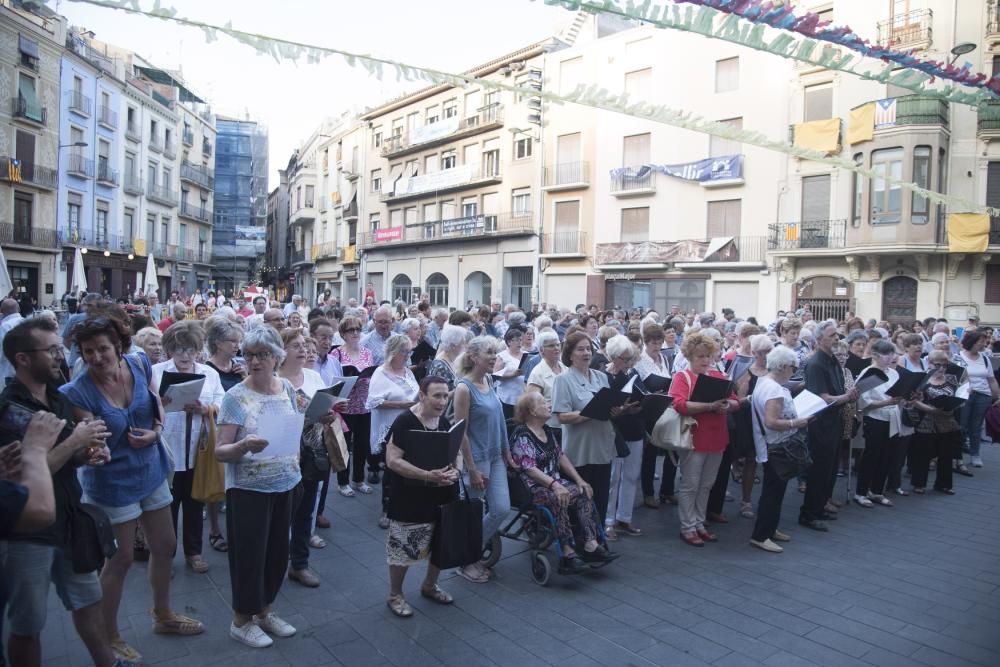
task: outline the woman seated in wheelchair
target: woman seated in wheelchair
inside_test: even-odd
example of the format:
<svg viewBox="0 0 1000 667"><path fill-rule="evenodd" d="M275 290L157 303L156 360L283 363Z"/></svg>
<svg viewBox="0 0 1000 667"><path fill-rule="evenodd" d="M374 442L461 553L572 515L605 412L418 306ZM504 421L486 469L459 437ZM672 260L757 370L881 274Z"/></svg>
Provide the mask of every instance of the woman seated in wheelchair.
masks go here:
<svg viewBox="0 0 1000 667"><path fill-rule="evenodd" d="M534 503L547 508L555 519L555 533L562 550L559 568L562 573L578 573L591 564L607 563L618 557L601 544L602 538L591 486L583 480L563 452L550 428L545 423L551 413L548 403L539 392L522 394L516 405L513 419L517 424L511 436L510 452L520 475L531 494ZM578 529L579 540L575 540L572 521Z"/></svg>

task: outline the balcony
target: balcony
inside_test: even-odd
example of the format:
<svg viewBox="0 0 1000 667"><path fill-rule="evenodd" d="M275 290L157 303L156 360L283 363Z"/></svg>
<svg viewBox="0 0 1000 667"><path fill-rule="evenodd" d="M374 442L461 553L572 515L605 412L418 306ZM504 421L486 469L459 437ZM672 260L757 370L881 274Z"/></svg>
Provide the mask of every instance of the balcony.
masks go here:
<svg viewBox="0 0 1000 667"><path fill-rule="evenodd" d="M310 248L292 250L292 268L302 268L313 264L313 259L311 246Z"/></svg>
<svg viewBox="0 0 1000 667"><path fill-rule="evenodd" d="M80 91L69 91L69 110L81 116L89 118L92 112L92 100Z"/></svg>
<svg viewBox="0 0 1000 667"><path fill-rule="evenodd" d="M152 183L147 184L146 195L149 200L166 206L175 207L178 205L176 194L169 186L159 186Z"/></svg>
<svg viewBox="0 0 1000 667"><path fill-rule="evenodd" d="M945 128L949 127L949 105L947 101L928 97L916 94L918 95L908 95L897 98L895 126L916 125L937 125Z"/></svg>
<svg viewBox="0 0 1000 667"><path fill-rule="evenodd" d="M338 259L338 246L336 242L326 242L324 243L313 246L313 255L314 259Z"/></svg>
<svg viewBox="0 0 1000 667"><path fill-rule="evenodd" d="M178 216L190 219L200 222L207 223L211 221L212 211L202 206L184 201L181 201Z"/></svg>
<svg viewBox="0 0 1000 667"><path fill-rule="evenodd" d="M106 230L96 229L83 229L75 228L68 231L58 231L58 241L60 245L77 245L91 249L106 250L113 252L127 253L133 251L133 239L129 236L108 234Z"/></svg>
<svg viewBox="0 0 1000 667"><path fill-rule="evenodd" d="M176 158L176 147L175 142L170 138L166 138L163 147L163 152L165 156L170 159Z"/></svg>
<svg viewBox="0 0 1000 667"><path fill-rule="evenodd" d="M57 234L54 229L39 229L30 225L5 223L0 223L0 243L5 247L12 245L16 245L49 250L58 250Z"/></svg>
<svg viewBox="0 0 1000 667"><path fill-rule="evenodd" d="M136 173L125 173L123 188L126 193L131 195L142 196L144 191L141 179Z"/></svg>
<svg viewBox="0 0 1000 667"><path fill-rule="evenodd" d="M776 223L768 225L768 250L783 253L787 251L803 251L841 249L846 246L846 234L847 220L833 220L807 221L787 223Z"/></svg>
<svg viewBox="0 0 1000 667"><path fill-rule="evenodd" d="M988 15L988 19L985 33L986 41L992 44L995 44L1000 41L1000 6L994 5Z"/></svg>
<svg viewBox="0 0 1000 667"><path fill-rule="evenodd" d="M119 174L118 170L112 168L106 163L98 164L97 172L97 176L96 180L101 184L112 187L117 187L119 183Z"/></svg>
<svg viewBox="0 0 1000 667"><path fill-rule="evenodd" d="M598 266L625 266L658 265L664 267L671 264L678 268L690 268L709 267L713 265L741 265L745 267L757 267L766 265L765 236L739 236L707 239L690 239L674 241L651 241L604 243L596 243L594 264Z"/></svg>
<svg viewBox="0 0 1000 667"><path fill-rule="evenodd" d="M1000 246L1000 217L991 217L990 222L988 236L988 246ZM946 216L939 220L936 226L936 243L947 247L949 243L947 228L947 221Z"/></svg>
<svg viewBox="0 0 1000 667"><path fill-rule="evenodd" d="M150 91L152 99L167 108L173 110L174 106L174 101L168 98L156 90L152 88Z"/></svg>
<svg viewBox="0 0 1000 667"><path fill-rule="evenodd" d="M20 95L12 99L12 116L17 119L41 126L47 125L47 109L36 102L31 104L23 97Z"/></svg>
<svg viewBox="0 0 1000 667"><path fill-rule="evenodd" d="M207 139L203 139L202 148L202 154L206 156L211 156L213 153L213 148L211 143Z"/></svg>
<svg viewBox="0 0 1000 667"><path fill-rule="evenodd" d="M289 219L289 225L292 226L314 222L317 214L314 205L314 201L307 200L303 206L291 212Z"/></svg>
<svg viewBox="0 0 1000 667"><path fill-rule="evenodd" d="M900 14L878 22L877 27L879 45L900 50L926 49L932 43L932 34L933 12L929 9L918 9L909 12Z"/></svg>
<svg viewBox="0 0 1000 667"><path fill-rule="evenodd" d="M126 125L125 134L126 138L134 142L141 142L141 132L137 124L134 120L129 120Z"/></svg>
<svg viewBox="0 0 1000 667"><path fill-rule="evenodd" d="M117 112L108 107L102 105L99 109L98 120L99 124L110 130L116 130L118 126L118 116Z"/></svg>
<svg viewBox="0 0 1000 667"><path fill-rule="evenodd" d="M0 156L0 181L12 183L19 183L33 186L41 189L52 190L56 188L58 180L57 171L50 168L4 156ZM10 168L13 161L17 165L15 169Z"/></svg>
<svg viewBox="0 0 1000 667"><path fill-rule="evenodd" d="M587 256L590 249L587 244L587 233L579 231L547 233L542 235L542 250L541 257L546 258L582 258Z"/></svg>
<svg viewBox="0 0 1000 667"><path fill-rule="evenodd" d="M365 248L376 248L434 243L456 240L475 240L508 236L529 235L535 232L531 212L515 214L509 213L490 215L478 215L377 230L358 235L358 245Z"/></svg>
<svg viewBox="0 0 1000 667"><path fill-rule="evenodd" d="M360 175L360 169L356 161L352 160L352 161L339 166L345 178L349 181L356 181Z"/></svg>
<svg viewBox="0 0 1000 667"><path fill-rule="evenodd" d="M149 141L149 149L154 152L159 153L163 153L163 143L161 139L157 136L151 134Z"/></svg>
<svg viewBox="0 0 1000 667"><path fill-rule="evenodd" d="M80 154L74 153L70 153L68 157L67 170L67 174L81 178L94 178L94 161Z"/></svg>
<svg viewBox="0 0 1000 667"><path fill-rule="evenodd" d="M646 174L639 175L635 173L636 169L632 168L629 173L623 173L617 176L612 176L610 182L610 193L616 197L624 197L643 196L655 194L656 190L655 177L655 173L651 170L647 170Z"/></svg>
<svg viewBox="0 0 1000 667"><path fill-rule="evenodd" d="M214 170L204 166L187 163L182 163L180 170L180 177L182 181L187 181L202 188L210 190L214 190Z"/></svg>
<svg viewBox="0 0 1000 667"><path fill-rule="evenodd" d="M358 246L353 243L343 248L342 259L342 263L345 265L353 265L359 262ZM353 242L355 239L351 239Z"/></svg>
<svg viewBox="0 0 1000 667"><path fill-rule="evenodd" d="M193 146L194 142L194 135L193 131L189 129L185 129L182 133L182 141L183 145L189 147Z"/></svg>
<svg viewBox="0 0 1000 667"><path fill-rule="evenodd" d="M568 162L544 167L543 190L550 192L575 189L581 189L589 187L589 162Z"/></svg>
<svg viewBox="0 0 1000 667"><path fill-rule="evenodd" d="M460 120L457 116L442 119L433 124L416 127L408 132L386 138L381 146L381 156L390 159L407 155L490 130L501 128L504 122L504 106L498 104L480 109L476 114Z"/></svg>
<svg viewBox="0 0 1000 667"><path fill-rule="evenodd" d="M980 102L977 109L977 137L984 140L1000 139L1000 99Z"/></svg>
<svg viewBox="0 0 1000 667"><path fill-rule="evenodd" d="M400 178L395 182L395 192L383 193L379 199L385 203L396 202L425 196L430 194L437 195L494 183L498 183L502 181L499 165L491 165L488 169L466 166L452 168L408 178Z"/></svg>

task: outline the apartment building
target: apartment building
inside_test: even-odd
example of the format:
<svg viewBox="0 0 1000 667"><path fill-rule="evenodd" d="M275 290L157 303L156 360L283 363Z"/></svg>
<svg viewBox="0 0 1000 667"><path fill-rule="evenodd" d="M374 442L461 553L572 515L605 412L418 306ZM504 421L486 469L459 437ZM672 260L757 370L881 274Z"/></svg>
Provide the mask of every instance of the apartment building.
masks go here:
<svg viewBox="0 0 1000 667"><path fill-rule="evenodd" d="M329 198L317 195L321 168L329 172L328 151L331 136L328 123L322 123L291 156L286 171L289 210L288 225L288 244L291 249L291 272L289 276L290 288L293 292L301 295L309 304L314 301L316 285L314 278L317 253L322 242L315 237L327 226L326 216ZM319 224L318 211L322 208L324 215L323 224Z"/></svg>
<svg viewBox="0 0 1000 667"><path fill-rule="evenodd" d="M432 305L459 307L499 300L528 307L538 294L539 202L540 158L536 148L537 128L528 121L538 112L527 96L469 85L464 89L439 84L383 104L360 117L366 124L364 187L357 195L361 212L356 238L360 261L360 284L373 283L378 298L409 302L426 292ZM503 56L469 71L478 78L529 85L541 81L541 65L546 51L562 46L557 40L545 40ZM360 296L352 285L346 294Z"/></svg>
<svg viewBox="0 0 1000 667"><path fill-rule="evenodd" d="M0 147L0 239L13 289L36 300L38 304L47 306L60 297L64 288L57 280L59 265L56 220L58 155L60 151L60 64L67 27L65 20L42 6L32 9L5 1L0 4L0 46L4 54L0 61Z"/></svg>
<svg viewBox="0 0 1000 667"><path fill-rule="evenodd" d="M193 100L188 104L181 103L176 106L180 119L177 131L180 142L179 169L180 183L180 202L178 212L178 281L182 287L192 291L197 287L204 289L212 285L211 269L212 265L212 226L215 182L214 167L214 149L217 135L214 124L214 118L209 109L195 110Z"/></svg>
<svg viewBox="0 0 1000 667"><path fill-rule="evenodd" d="M287 301L290 297L288 278L290 274L291 252L288 242L288 228L289 208L287 170L279 170L279 185L269 193L267 207L265 256L262 278L263 283L274 287L276 296L281 301Z"/></svg>
<svg viewBox="0 0 1000 667"><path fill-rule="evenodd" d="M363 149L365 142L364 127L353 114L344 114L335 124L321 149L321 169L317 176L319 182L317 210L319 216L314 230L315 292L317 296L328 292L344 303L351 297L359 298L358 279L357 228L359 219L365 217Z"/></svg>

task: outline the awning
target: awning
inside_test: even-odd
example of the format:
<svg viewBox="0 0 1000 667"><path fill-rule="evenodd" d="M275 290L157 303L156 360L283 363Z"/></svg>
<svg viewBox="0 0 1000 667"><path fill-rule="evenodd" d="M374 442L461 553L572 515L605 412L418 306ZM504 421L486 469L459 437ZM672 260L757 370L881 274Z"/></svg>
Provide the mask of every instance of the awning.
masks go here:
<svg viewBox="0 0 1000 667"><path fill-rule="evenodd" d="M199 228L199 242L208 242L208 229L201 227L203 228Z"/></svg>
<svg viewBox="0 0 1000 667"><path fill-rule="evenodd" d="M43 120L42 110L39 104L34 86L33 80L27 77L21 77L19 83L19 96L24 99L25 104L24 115L28 118L40 122Z"/></svg>
<svg viewBox="0 0 1000 667"><path fill-rule="evenodd" d="M387 183L387 186L383 186L383 193L388 193L390 194L395 193L398 180L403 176L403 164L392 167Z"/></svg>
<svg viewBox="0 0 1000 667"><path fill-rule="evenodd" d="M204 101L191 92L184 84L180 82L164 70L156 68L143 67L136 65L135 69L144 76L157 83L168 85L175 87L179 90L179 100L182 102L204 103Z"/></svg>
<svg viewBox="0 0 1000 667"><path fill-rule="evenodd" d="M19 34L19 51L23 54L35 59L39 58L38 44L37 41L31 39L22 34Z"/></svg>

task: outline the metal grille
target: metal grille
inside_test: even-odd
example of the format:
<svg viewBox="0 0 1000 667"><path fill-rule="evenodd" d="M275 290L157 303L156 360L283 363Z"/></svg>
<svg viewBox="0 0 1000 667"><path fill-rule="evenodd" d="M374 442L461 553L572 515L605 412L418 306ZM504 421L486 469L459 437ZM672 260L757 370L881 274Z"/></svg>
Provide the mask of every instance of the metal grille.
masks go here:
<svg viewBox="0 0 1000 667"><path fill-rule="evenodd" d="M841 322L845 320L846 313L851 310L851 298L808 298L806 299L798 299L796 305L796 309L808 306L814 320L820 321L831 319Z"/></svg>

